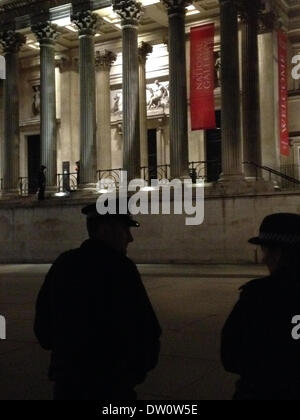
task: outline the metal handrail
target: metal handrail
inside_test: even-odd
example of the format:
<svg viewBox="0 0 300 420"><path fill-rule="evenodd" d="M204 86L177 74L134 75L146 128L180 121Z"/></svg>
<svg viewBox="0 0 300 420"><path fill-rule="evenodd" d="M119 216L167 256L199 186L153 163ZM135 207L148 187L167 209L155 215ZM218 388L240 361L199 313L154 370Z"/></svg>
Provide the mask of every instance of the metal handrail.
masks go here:
<svg viewBox="0 0 300 420"><path fill-rule="evenodd" d="M300 185L300 180L297 179L283 173L279 171L266 166L259 165L254 162L243 162L243 164L246 164L254 166L256 169L256 178L258 178L257 171L257 169L260 169L266 171L270 174L276 175L277 176L292 183Z"/></svg>

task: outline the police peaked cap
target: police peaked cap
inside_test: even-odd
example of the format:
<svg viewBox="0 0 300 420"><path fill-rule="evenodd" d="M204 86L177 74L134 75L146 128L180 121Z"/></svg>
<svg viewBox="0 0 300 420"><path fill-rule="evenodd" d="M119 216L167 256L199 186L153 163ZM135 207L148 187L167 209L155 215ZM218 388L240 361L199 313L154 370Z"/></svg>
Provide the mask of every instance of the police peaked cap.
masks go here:
<svg viewBox="0 0 300 420"><path fill-rule="evenodd" d="M291 247L296 246L300 246L300 215L291 213L277 213L268 216L264 219L260 227L259 236L249 239L249 243L259 245L276 245L289 246Z"/></svg>

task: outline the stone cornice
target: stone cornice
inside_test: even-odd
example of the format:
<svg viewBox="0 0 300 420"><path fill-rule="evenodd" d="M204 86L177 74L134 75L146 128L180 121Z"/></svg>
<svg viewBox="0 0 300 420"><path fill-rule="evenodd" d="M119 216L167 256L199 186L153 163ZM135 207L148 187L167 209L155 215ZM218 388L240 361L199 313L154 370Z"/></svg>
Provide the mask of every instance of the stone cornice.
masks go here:
<svg viewBox="0 0 300 420"><path fill-rule="evenodd" d="M50 8L56 7L65 4L69 2L65 0L17 0L6 5L0 6L0 25L5 28L9 28L16 29L17 20L21 18L26 16L30 16L32 22L40 21L45 16L45 20L49 19L49 12ZM26 26L19 25L17 29L25 28Z"/></svg>
<svg viewBox="0 0 300 420"><path fill-rule="evenodd" d="M0 6L0 13L10 12L10 11L22 8L27 8L31 6L37 6L42 3L47 4L48 8L57 6L68 3L71 1L63 0L54 0L50 1L37 0L15 0L11 2Z"/></svg>
<svg viewBox="0 0 300 420"><path fill-rule="evenodd" d="M37 3L37 0L17 0L10 2L1 6L0 7L0 13L10 11L10 10L22 7L28 6L32 4Z"/></svg>

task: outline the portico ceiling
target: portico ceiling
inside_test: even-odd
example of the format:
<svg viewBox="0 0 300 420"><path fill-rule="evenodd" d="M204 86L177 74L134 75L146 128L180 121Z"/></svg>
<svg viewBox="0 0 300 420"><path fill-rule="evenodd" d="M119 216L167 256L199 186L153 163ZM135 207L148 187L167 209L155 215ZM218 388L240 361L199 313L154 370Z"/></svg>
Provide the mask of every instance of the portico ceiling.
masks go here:
<svg viewBox="0 0 300 420"><path fill-rule="evenodd" d="M159 0L141 0L144 7L144 13L139 26L139 34L141 35L158 31L161 33L161 42L167 39L168 18L166 9ZM99 26L95 39L96 43L106 42L121 38L121 30L120 19L113 11L112 6L93 11L99 15ZM186 16L187 25L193 25L193 23L203 19L213 18L218 16L219 8L219 4L218 0L199 0L187 7ZM78 42L78 36L76 27L71 22L68 16L60 19L54 19L53 22L57 24L60 35L56 42L56 48L57 52L62 52L67 49L77 48ZM29 27L21 31L27 36L27 41L26 45L22 47L21 56L27 56L36 54L39 47L33 34L31 32ZM55 14L55 8L52 8L53 14Z"/></svg>
<svg viewBox="0 0 300 420"><path fill-rule="evenodd" d="M168 19L166 10L162 3L158 0L141 0L144 7L144 15L140 23L139 30L140 35L159 31L166 40L167 36ZM58 25L58 29L61 35L57 40L56 50L59 52L69 49L76 48L78 44L78 38L77 31L70 21L68 13L58 19L54 17L59 14L56 9L66 8L70 7L71 1L63 6L64 0L53 1L54 6L51 10L54 22ZM283 19L285 25L291 32L292 37L300 37L300 0L265 0L267 7L276 8L284 18ZM100 23L96 38L96 43L104 43L121 38L121 27L119 18L110 7L104 7L94 11L99 15ZM219 11L219 0L196 0L187 9L186 18L187 26L191 26L197 22L204 20L217 18ZM27 44L21 48L21 56L27 56L36 54L38 49L38 45L33 34L31 33L30 28L19 29L27 36ZM28 3L32 6L37 2L41 4L40 0L0 0L0 19L4 14L4 9L11 12L14 7L24 7L24 3ZM19 21L22 21L22 16L18 15Z"/></svg>

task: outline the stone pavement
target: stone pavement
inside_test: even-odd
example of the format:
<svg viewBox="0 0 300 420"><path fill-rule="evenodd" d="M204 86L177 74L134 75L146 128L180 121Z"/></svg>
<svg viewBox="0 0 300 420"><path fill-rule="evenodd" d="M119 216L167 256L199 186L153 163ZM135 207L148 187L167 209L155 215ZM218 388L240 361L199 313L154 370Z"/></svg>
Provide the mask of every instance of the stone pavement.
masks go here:
<svg viewBox="0 0 300 420"><path fill-rule="evenodd" d="M140 399L165 400L211 400L230 399L236 377L223 371L219 359L219 341L221 328L238 295L238 288L249 279L263 275L267 272L260 266L147 265L139 266L144 282L163 328L162 347L160 362L157 368L150 373L145 383L137 388ZM38 400L51 398L51 386L46 375L49 355L38 346L32 331L35 299L48 265L1 265L0 270L0 315L5 315L7 322L7 340L0 342L0 400Z"/></svg>

